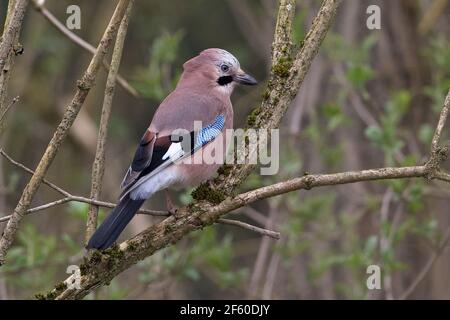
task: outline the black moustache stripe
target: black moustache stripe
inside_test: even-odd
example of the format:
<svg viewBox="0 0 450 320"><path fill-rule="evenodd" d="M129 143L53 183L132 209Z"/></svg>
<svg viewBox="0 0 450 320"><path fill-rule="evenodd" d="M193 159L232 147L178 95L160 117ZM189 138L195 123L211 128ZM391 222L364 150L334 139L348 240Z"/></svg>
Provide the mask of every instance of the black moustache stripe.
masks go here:
<svg viewBox="0 0 450 320"><path fill-rule="evenodd" d="M230 83L234 80L233 79L231 76L222 76L218 78L217 83L222 86Z"/></svg>

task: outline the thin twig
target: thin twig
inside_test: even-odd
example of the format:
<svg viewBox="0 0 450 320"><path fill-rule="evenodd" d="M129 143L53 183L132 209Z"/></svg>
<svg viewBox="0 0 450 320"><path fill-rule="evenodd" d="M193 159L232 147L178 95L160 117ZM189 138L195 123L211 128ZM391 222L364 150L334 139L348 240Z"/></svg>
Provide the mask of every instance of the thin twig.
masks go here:
<svg viewBox="0 0 450 320"><path fill-rule="evenodd" d="M96 77L101 64L115 35L130 0L120 0L100 42L98 48L82 78L77 84L77 90L72 100L65 110L64 115L45 151L33 175L23 191L19 201L14 211L3 232L0 242L0 265L4 264L6 253L12 244L20 223L30 206L32 201L59 149L66 137L91 88L94 86Z"/></svg>
<svg viewBox="0 0 450 320"><path fill-rule="evenodd" d="M390 248L390 243L388 237L389 235L385 233L383 226L389 222L389 213L390 205L394 195L393 189L389 187L384 194L381 204L380 213L380 221L378 229L379 231L379 259L381 260L384 255ZM383 281L385 294L387 300L392 300L394 299L392 287L392 274L387 274L383 277Z"/></svg>
<svg viewBox="0 0 450 320"><path fill-rule="evenodd" d="M366 170L356 172L344 172L332 174L314 175L309 175L282 182L269 186L259 188L227 199L216 205L208 205L203 203L204 208L188 207L180 208L176 218L171 216L132 238L120 244L120 249L123 254L120 264L116 264L121 269L114 269L102 276L100 282L98 276L95 280L95 286L99 286L104 281L110 279L136 262L152 254L156 251L180 239L189 232L201 228L218 220L221 216L241 207L260 200L296 190L327 186L385 179L395 179L427 176L427 166L414 166L412 167L385 168ZM92 290L93 280L88 275L82 277L82 289L64 293L64 297L80 298ZM173 233L173 228L177 228L178 233ZM95 265L99 268L107 268L101 265ZM109 257L106 252L105 258Z"/></svg>
<svg viewBox="0 0 450 320"><path fill-rule="evenodd" d="M236 226L252 231L271 238L276 239L280 239L280 233L275 231L270 230L258 227L244 222L235 220L221 218L221 219L218 220L219 223Z"/></svg>
<svg viewBox="0 0 450 320"><path fill-rule="evenodd" d="M271 248L272 242L266 237L261 239L254 265L252 271L249 284L247 290L247 295L249 299L255 299L258 295L258 287L265 268L267 264L266 261ZM270 208L269 215L264 225L266 229L271 229L274 223L277 213L276 209L272 202L269 201L269 206Z"/></svg>
<svg viewBox="0 0 450 320"><path fill-rule="evenodd" d="M320 9L303 43L302 47L293 60L291 56L292 47L291 40L292 22L295 14L295 0L281 0L279 8L273 46L272 66L266 95L261 104L259 113L252 125L261 128L278 128L282 117L295 96L331 24L340 3L340 0L324 0ZM82 298L94 288L101 286L132 265L159 250L178 241L190 232L214 223L224 215L232 210L246 204L246 200L237 196L236 198L228 197L219 204L213 204L207 201L197 199L190 206L179 209L180 217L170 217L140 233L140 234L120 245L120 249L123 255L115 261L114 267L106 272L95 273L100 276L90 277L92 269L103 268L103 261L95 266L88 261L87 265L88 269L81 279L81 288L73 291L58 289L52 290L52 295L67 299ZM213 184L212 188L219 189L221 193L226 195L235 190L237 186L241 184L253 169L255 165L239 165L231 168L228 172L221 175ZM109 261L109 256L106 251L104 257ZM306 179L308 188L310 179ZM264 144L265 140L258 142Z"/></svg>
<svg viewBox="0 0 450 320"><path fill-rule="evenodd" d="M434 134L432 139L431 148L432 153L434 153L438 152L439 147L439 143L442 133L444 127L447 120L450 107L450 90L449 90L445 99L443 107L440 114L438 123Z"/></svg>
<svg viewBox="0 0 450 320"><path fill-rule="evenodd" d="M3 112L0 116L0 123L2 123L6 115L11 108L15 103L19 101L19 96L18 96L14 98L13 99L7 106L3 111Z"/></svg>
<svg viewBox="0 0 450 320"><path fill-rule="evenodd" d="M34 174L34 171L22 164L16 161L9 156L4 150L0 148L0 154L12 164L32 175ZM69 193L56 185L50 182L46 179L44 178L42 182L48 186L61 194L66 197L72 196Z"/></svg>
<svg viewBox="0 0 450 320"><path fill-rule="evenodd" d="M439 170L433 174L434 178L435 178L442 181L449 182L450 182L450 174L441 170Z"/></svg>
<svg viewBox="0 0 450 320"><path fill-rule="evenodd" d="M108 126L111 113L116 81L122 55L123 47L134 1L135 0L131 0L129 4L126 12L123 18L118 31L113 51L110 68L108 74L105 89L100 123L99 127L95 158L93 163L92 170L91 186L90 199L98 199L101 192L105 165L105 150L108 131ZM87 243L95 231L97 226L98 215L99 207L91 204L89 208L86 225L85 243Z"/></svg>
<svg viewBox="0 0 450 320"><path fill-rule="evenodd" d="M272 299L272 295L273 287L275 283L276 276L281 259L281 256L279 252L273 250L272 254L266 274L266 280L263 287L261 298L265 300L267 300Z"/></svg>
<svg viewBox="0 0 450 320"><path fill-rule="evenodd" d="M118 204L73 195L45 179L43 182L66 197L37 207L26 210L26 215L31 214L62 204L69 202L77 202L86 203L100 207L113 208ZM280 233L273 231L257 227L250 224L234 220L226 219L220 219L219 223L238 226L275 239L280 239ZM30 174L34 173L32 170L11 158L3 149L0 149L0 154L6 158L9 162ZM137 213L155 216L169 216L170 214L166 211L160 211L144 209L140 209ZM0 223L8 221L11 217L11 214L0 218Z"/></svg>
<svg viewBox="0 0 450 320"><path fill-rule="evenodd" d="M22 24L26 9L28 5L28 0L16 0L15 4L10 17L6 17L9 21L6 29L2 36L2 40L0 44L0 72L3 73L5 65L6 65L8 58L12 53L14 44L20 32Z"/></svg>
<svg viewBox="0 0 450 320"><path fill-rule="evenodd" d="M67 197L59 200L58 200L42 205L32 208L28 209L26 213L27 215L30 214L31 214L47 209L57 205L66 203L72 201L72 199L71 197ZM9 216L5 216L1 218L0 217L0 222L8 221L11 216L10 214Z"/></svg>
<svg viewBox="0 0 450 320"><path fill-rule="evenodd" d="M399 300L405 300L414 292L417 287L424 279L444 250L447 246L450 239L450 228L448 228L445 233L443 239L424 267L414 280L410 285L400 296Z"/></svg>
<svg viewBox="0 0 450 320"><path fill-rule="evenodd" d="M151 227L116 247L103 251L100 259L87 260L84 264L85 270L81 280L81 289L66 289L60 286L53 289L48 297L52 298L56 295L60 299L77 299L85 296L94 289L108 283L120 273L139 261L153 254L159 250L175 243L191 232L213 224L224 215L231 211L255 201L300 189L308 190L314 187L327 186L385 179L394 179L418 177L428 177L430 166L420 166L389 168L385 168L320 175L308 175L243 193L236 196L227 196L219 203L205 199L195 201L188 206L179 209L177 217L172 216ZM290 34L293 15L293 1L282 0L279 12L275 38L272 71L268 89L268 96L264 97L260 114L255 121L255 125L264 128L273 128L277 127L289 104L297 91L330 26L340 1L328 0L323 1L322 7L313 22L311 29L306 37L302 47L293 60L290 60L291 42ZM216 186L225 191L226 196L228 190L234 190L246 177L254 167L245 166L233 167L226 176L227 180L217 180ZM286 64L292 66L285 69ZM120 249L120 257L116 254Z"/></svg>
<svg viewBox="0 0 450 320"><path fill-rule="evenodd" d="M65 36L74 43L91 54L95 54L96 48L92 45L77 35L73 32L66 28L66 26L62 23L38 0L33 0L33 3L37 11L41 13L50 23L52 25ZM117 74L117 81L122 88L130 94L135 97L139 97L139 94L136 89L135 89L119 74ZM104 68L108 71L110 70L110 65L105 61L102 62Z"/></svg>
<svg viewBox="0 0 450 320"><path fill-rule="evenodd" d="M5 116L10 106L6 102L8 85L14 62L14 49L19 43L19 37L25 12L28 5L28 0L9 0L2 39L0 45L0 114L2 114L0 122L0 137L3 133Z"/></svg>
<svg viewBox="0 0 450 320"><path fill-rule="evenodd" d="M36 213L43 210L62 204L70 202L76 202L85 203L102 207L109 208L113 208L118 204L109 202L102 201L79 196L70 195L70 196L54 201L32 208L28 209L25 214L27 215ZM167 211L160 211L145 209L140 209L137 214L142 214L155 216L166 217L170 215ZM8 221L11 217L11 215L7 215L0 218L0 223Z"/></svg>
<svg viewBox="0 0 450 320"><path fill-rule="evenodd" d="M27 210L25 214L30 214L61 204L69 202L78 202L85 203L102 207L113 208L117 205L115 203L107 202L88 198L80 196L73 195L67 191L53 183L44 178L42 182L59 193L64 196L64 198L33 208ZM10 157L4 150L0 148L0 154L7 160L12 164L26 172L32 175L34 174L34 171ZM144 209L140 209L137 213L158 216L167 216L170 214L166 211L161 211ZM8 221L11 217L11 214L0 218L0 223Z"/></svg>
<svg viewBox="0 0 450 320"><path fill-rule="evenodd" d="M448 3L448 0L434 0L433 2L425 12L423 16L418 25L418 30L419 34L423 36L429 32L439 19L439 18L445 11L446 7Z"/></svg>

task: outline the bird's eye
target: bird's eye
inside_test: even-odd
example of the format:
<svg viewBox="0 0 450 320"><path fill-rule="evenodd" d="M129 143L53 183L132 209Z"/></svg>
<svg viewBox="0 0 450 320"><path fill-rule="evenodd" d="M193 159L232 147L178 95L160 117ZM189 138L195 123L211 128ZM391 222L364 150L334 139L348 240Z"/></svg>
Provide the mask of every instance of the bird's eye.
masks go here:
<svg viewBox="0 0 450 320"><path fill-rule="evenodd" d="M222 64L220 68L221 68L221 71L225 73L226 72L228 72L229 68L229 66L225 64Z"/></svg>

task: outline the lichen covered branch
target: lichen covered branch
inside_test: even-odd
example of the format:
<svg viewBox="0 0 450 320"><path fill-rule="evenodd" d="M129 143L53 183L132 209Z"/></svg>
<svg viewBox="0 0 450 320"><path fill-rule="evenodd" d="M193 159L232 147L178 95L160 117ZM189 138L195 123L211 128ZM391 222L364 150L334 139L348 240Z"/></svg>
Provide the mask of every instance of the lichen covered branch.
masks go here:
<svg viewBox="0 0 450 320"><path fill-rule="evenodd" d="M107 283L119 273L158 250L176 242L192 231L214 223L224 215L246 203L241 197L231 197L234 191L245 179L253 169L255 165L246 164L232 166L227 170L222 170L220 176L207 188L202 187L205 192L195 192L199 196L190 205L179 210L178 218L170 217L146 230L132 239L107 250L103 253L97 252L88 259L82 266L81 289L77 290L54 289L50 293L50 298L73 299L82 298L94 289ZM325 0L316 16L299 52L292 58L291 28L295 12L295 0L281 0L279 8L273 44L272 66L267 89L260 107L256 109L249 119L249 126L269 129L278 127L282 118L300 86L327 32L330 27L340 1L336 0ZM209 194L215 195L212 203L207 200Z"/></svg>
<svg viewBox="0 0 450 320"><path fill-rule="evenodd" d="M0 43L0 114L2 115L0 119L0 136L2 136L6 114L10 106L7 102L7 89L14 60L15 54L21 52L18 41L21 28L26 9L28 5L28 0L10 0L8 4L8 8L4 27L4 31Z"/></svg>
<svg viewBox="0 0 450 320"><path fill-rule="evenodd" d="M6 254L13 241L22 219L29 207L34 196L42 182L62 143L66 137L70 129L90 90L94 85L97 73L125 13L129 0L120 0L105 32L103 35L96 52L82 78L77 84L77 90L72 100L65 110L63 117L47 147L33 175L23 191L19 201L6 227L0 240L0 265L4 264Z"/></svg>
<svg viewBox="0 0 450 320"><path fill-rule="evenodd" d="M93 55L96 51L95 47L86 41L70 30L62 23L46 8L42 2L43 1L33 0L33 3L37 11L52 25L65 36L74 43L85 50ZM120 86L131 95L135 97L139 97L139 93L119 74L117 74L117 81ZM105 61L101 62L105 70L110 71L110 65Z"/></svg>
<svg viewBox="0 0 450 320"><path fill-rule="evenodd" d="M108 133L108 127L111 113L116 81L119 67L122 55L123 47L129 23L134 0L131 0L118 30L111 61L111 66L109 70L106 84L99 128L98 135L95 157L92 168L92 174L90 198L96 200L100 196L104 171L106 142ZM99 206L91 204L89 208L87 220L85 241L87 242L95 231L97 226L98 212Z"/></svg>
<svg viewBox="0 0 450 320"><path fill-rule="evenodd" d="M53 183L44 178L42 183L48 186L52 189L61 194L63 198L49 203L32 208L28 209L25 214L30 214L38 212L51 207L69 202L76 202L85 203L102 207L109 208L113 208L117 205L114 203L108 202L92 199L85 197L74 195ZM18 162L13 159L2 149L0 149L0 154L7 160L12 164L24 171L32 175L34 174L34 171L22 164ZM164 211L151 210L147 209L140 209L137 213L155 216L169 216L168 212ZM0 218L0 223L8 221L13 215L7 215Z"/></svg>

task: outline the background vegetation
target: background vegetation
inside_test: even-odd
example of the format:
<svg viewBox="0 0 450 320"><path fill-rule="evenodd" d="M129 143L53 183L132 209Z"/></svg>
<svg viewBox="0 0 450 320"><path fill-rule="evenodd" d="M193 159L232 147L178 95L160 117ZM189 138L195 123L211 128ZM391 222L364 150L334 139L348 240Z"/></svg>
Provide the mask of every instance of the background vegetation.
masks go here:
<svg viewBox="0 0 450 320"><path fill-rule="evenodd" d="M432 258L438 257L409 298L450 298L449 252L438 248L450 223L448 212L450 189L446 184L419 180L396 180L356 184L295 192L259 202L236 213L247 221L281 231L283 237L278 241L230 226L216 225L195 233L174 246L161 251L120 275L110 285L88 296L92 299L223 298L355 299L360 298L383 299L400 298ZM442 6L435 20L424 19L440 0L344 1L329 34L281 128L280 171L278 176L264 177L253 174L242 189L254 188L308 172L319 173L421 163L425 160L437 118L450 84L450 5ZM152 1L136 1L126 40L120 72L140 93L137 99L118 86L114 103L107 149L105 181L101 199L114 202L119 192L118 186L134 152L137 141L148 125L158 103L175 86L183 62L205 48L221 47L235 54L243 67L263 83L267 76L277 3L273 0L192 0ZM9 93L21 100L11 109L2 146L14 157L33 169L41 156L81 73L92 56L56 31L36 10L29 9L22 31L23 55L17 56ZM52 208L25 220L6 264L0 270L0 299L29 298L36 292L46 290L63 278L66 266L80 263L88 205L72 203ZM48 179L76 194L88 196L106 73L102 72L73 127L69 138L50 169ZM82 29L75 32L90 43L97 44L115 6L115 1L85 1L76 1L82 11ZM3 160L0 175L0 203L2 215L9 214L16 204L29 177ZM261 98L263 85L238 91L234 95L235 127L244 127L246 117ZM319 1L298 0L294 39L301 40L319 6ZM376 263L382 267L383 290L369 291L366 287L366 267ZM382 28L378 32L366 29L366 7L377 3L382 8ZM121 238L130 237L160 218L138 215ZM63 22L67 17L66 8L75 1L47 0L45 6ZM33 201L37 205L56 199L54 190L42 187ZM147 208L164 209L163 195L148 201ZM189 203L190 194L189 190L178 194L179 203ZM0 0L0 22L4 19L7 1Z"/></svg>

